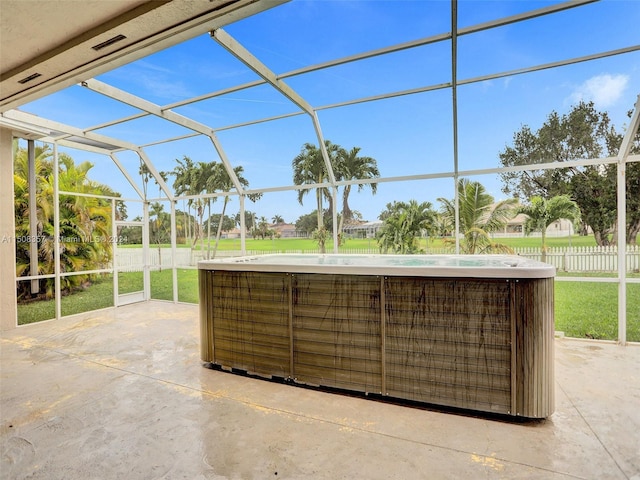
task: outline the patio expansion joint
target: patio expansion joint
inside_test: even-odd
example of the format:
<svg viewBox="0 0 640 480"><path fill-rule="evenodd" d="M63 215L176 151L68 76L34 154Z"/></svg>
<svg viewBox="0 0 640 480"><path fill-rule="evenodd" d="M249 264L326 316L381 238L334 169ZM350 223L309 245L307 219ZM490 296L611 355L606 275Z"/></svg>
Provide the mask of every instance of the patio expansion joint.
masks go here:
<svg viewBox="0 0 640 480"><path fill-rule="evenodd" d="M568 400L572 407L577 413L588 428L597 440L603 449L611 459L614 463L620 472L626 479L630 480L630 477L626 474L624 470L615 458L589 422L582 413L566 390L562 388L559 382L556 382L556 387L561 390Z"/></svg>

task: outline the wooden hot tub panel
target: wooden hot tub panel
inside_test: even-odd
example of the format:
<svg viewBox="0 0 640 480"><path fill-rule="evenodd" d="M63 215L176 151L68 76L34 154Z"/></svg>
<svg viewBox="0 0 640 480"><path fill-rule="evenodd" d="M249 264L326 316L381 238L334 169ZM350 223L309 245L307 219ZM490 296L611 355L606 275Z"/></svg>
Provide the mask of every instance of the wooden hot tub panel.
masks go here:
<svg viewBox="0 0 640 480"><path fill-rule="evenodd" d="M371 393L439 405L536 418L546 417L553 412L553 278L515 280L508 279L437 278L334 274L301 274L200 270L202 359L229 369L239 369L259 375L283 377L301 383Z"/></svg>

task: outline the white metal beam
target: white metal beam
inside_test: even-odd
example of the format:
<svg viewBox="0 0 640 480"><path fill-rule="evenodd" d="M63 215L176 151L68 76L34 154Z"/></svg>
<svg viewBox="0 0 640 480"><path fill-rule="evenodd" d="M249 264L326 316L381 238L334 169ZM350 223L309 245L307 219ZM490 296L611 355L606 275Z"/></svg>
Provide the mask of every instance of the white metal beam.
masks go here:
<svg viewBox="0 0 640 480"><path fill-rule="evenodd" d="M332 186L335 186L335 176L331 162L325 145L325 141L317 114L311 105L285 83L273 72L238 42L221 28L211 31L211 37L215 40L230 53L246 65L282 94L310 116L319 142L319 147L323 157L329 181ZM334 246L337 242L337 231L334 227ZM334 206L337 199L334 191Z"/></svg>
<svg viewBox="0 0 640 480"><path fill-rule="evenodd" d="M125 177L129 183L136 192L139 195L140 199L144 199L144 194L135 182L133 178L128 171L120 161L114 153L109 155L114 163L121 172Z"/></svg>
<svg viewBox="0 0 640 480"><path fill-rule="evenodd" d="M291 101L304 111L311 115L313 114L313 108L299 95L285 83L273 72L238 42L221 28L211 31L211 37L215 40L230 53L247 66Z"/></svg>
<svg viewBox="0 0 640 480"><path fill-rule="evenodd" d="M86 139L104 145L105 153L110 152L115 148L133 151L146 158L146 155L140 147L132 143L110 137L92 132L86 132L81 129L33 115L28 113L16 110L12 110L4 113L5 116L35 125L43 128ZM173 197L172 193L152 163L148 159L143 159L149 170L169 199ZM76 148L82 149L82 144L78 143Z"/></svg>
<svg viewBox="0 0 640 480"><path fill-rule="evenodd" d="M238 179L213 129L206 125L174 112L169 109L164 109L160 106L122 90L109 85L94 79L90 79L81 83L81 85L95 92L129 105L176 124L204 135L210 138L228 173L236 189L241 192L243 188Z"/></svg>
<svg viewBox="0 0 640 480"><path fill-rule="evenodd" d="M144 150L144 149L138 147L134 150L138 155L154 178L154 179L165 194L169 200L174 200L174 195L170 190L168 186L153 163L149 158Z"/></svg>

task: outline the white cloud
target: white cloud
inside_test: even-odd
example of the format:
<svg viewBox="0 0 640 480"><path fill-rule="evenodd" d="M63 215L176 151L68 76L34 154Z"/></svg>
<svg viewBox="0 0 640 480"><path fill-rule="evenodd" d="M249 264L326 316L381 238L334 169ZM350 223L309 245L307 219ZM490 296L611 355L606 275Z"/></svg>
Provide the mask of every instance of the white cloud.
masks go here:
<svg viewBox="0 0 640 480"><path fill-rule="evenodd" d="M590 78L577 87L570 96L570 100L574 103L581 101L593 101L599 108L605 108L614 105L621 97L629 82L629 75L617 75L603 74Z"/></svg>

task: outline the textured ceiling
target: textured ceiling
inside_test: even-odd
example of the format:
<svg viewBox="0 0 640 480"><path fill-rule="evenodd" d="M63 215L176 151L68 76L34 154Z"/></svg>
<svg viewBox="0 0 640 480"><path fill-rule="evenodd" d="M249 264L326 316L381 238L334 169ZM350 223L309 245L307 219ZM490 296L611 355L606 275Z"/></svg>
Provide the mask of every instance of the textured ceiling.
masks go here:
<svg viewBox="0 0 640 480"><path fill-rule="evenodd" d="M4 112L40 97L122 65L210 30L282 3L280 0L259 1L253 0L111 0L46 0L42 1L0 0L0 112ZM107 47L97 48L106 41Z"/></svg>

